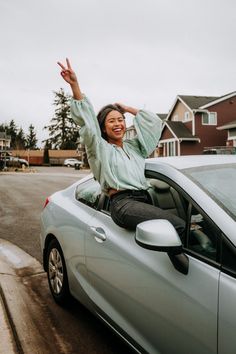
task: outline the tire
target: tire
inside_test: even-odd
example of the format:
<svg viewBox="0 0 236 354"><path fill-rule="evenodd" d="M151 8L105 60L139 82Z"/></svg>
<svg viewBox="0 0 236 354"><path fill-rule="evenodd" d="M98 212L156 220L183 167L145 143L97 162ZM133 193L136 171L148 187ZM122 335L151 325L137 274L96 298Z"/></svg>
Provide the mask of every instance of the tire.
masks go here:
<svg viewBox="0 0 236 354"><path fill-rule="evenodd" d="M67 306L71 297L69 289L67 273L65 262L62 250L57 240L53 239L49 244L47 251L46 258L46 265L48 281L50 290L55 302L61 306Z"/></svg>
<svg viewBox="0 0 236 354"><path fill-rule="evenodd" d="M72 166L69 164L67 164L68 169L70 167Z"/></svg>

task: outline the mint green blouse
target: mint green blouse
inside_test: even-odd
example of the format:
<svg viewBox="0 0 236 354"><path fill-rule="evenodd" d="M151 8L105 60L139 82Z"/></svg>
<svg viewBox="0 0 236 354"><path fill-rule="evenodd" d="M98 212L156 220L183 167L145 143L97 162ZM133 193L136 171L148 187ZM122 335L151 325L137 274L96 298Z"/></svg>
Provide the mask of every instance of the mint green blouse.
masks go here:
<svg viewBox="0 0 236 354"><path fill-rule="evenodd" d="M160 118L155 114L145 110L140 110L136 115L134 119L134 124L137 134L133 139L124 140L123 144L123 148L117 146L109 143L101 137L101 132L93 106L85 95L82 100L76 100L72 98L71 103L71 115L73 119L80 127L80 142L85 145L89 164L93 174L96 179L100 183L102 192L107 193L110 188L121 190L129 189L136 190L147 189L149 186L144 175L145 159L153 152L156 147L160 137L162 124Z"/></svg>

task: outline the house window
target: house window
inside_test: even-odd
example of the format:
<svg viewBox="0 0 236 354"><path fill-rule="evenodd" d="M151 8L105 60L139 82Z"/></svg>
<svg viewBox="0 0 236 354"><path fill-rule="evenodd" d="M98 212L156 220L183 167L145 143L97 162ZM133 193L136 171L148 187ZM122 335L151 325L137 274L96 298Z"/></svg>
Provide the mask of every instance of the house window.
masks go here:
<svg viewBox="0 0 236 354"><path fill-rule="evenodd" d="M186 111L184 114L184 121L188 121L191 120L190 117L190 112Z"/></svg>
<svg viewBox="0 0 236 354"><path fill-rule="evenodd" d="M178 114L176 114L175 116L174 114L173 121L178 121Z"/></svg>
<svg viewBox="0 0 236 354"><path fill-rule="evenodd" d="M167 145L167 156L173 156L177 155L175 153L175 141L171 141L173 142L168 142Z"/></svg>
<svg viewBox="0 0 236 354"><path fill-rule="evenodd" d="M228 131L228 137L231 138L231 139L236 137L236 128L234 129L232 129Z"/></svg>
<svg viewBox="0 0 236 354"><path fill-rule="evenodd" d="M217 125L217 116L216 112L206 112L205 114L205 111L202 115L202 124L205 125Z"/></svg>

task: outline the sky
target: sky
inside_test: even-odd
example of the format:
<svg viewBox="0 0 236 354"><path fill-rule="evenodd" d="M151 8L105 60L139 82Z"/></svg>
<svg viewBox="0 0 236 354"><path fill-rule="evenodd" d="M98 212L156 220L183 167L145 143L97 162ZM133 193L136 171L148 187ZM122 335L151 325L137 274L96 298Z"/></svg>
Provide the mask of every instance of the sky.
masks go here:
<svg viewBox="0 0 236 354"><path fill-rule="evenodd" d="M22 127L26 133L30 124L35 126L40 147L42 140L48 138L48 132L42 128L49 124L55 109L53 105L54 92L62 88L68 93L72 92L67 83L63 81L57 61L65 62L65 57L69 58L78 78L81 89L91 100L96 112L105 104L119 102L138 108L143 108L159 113L168 113L178 94L193 95L220 96L236 90L236 0L50 0L0 0L0 123L9 123L13 118L18 127ZM128 126L133 122L128 116Z"/></svg>

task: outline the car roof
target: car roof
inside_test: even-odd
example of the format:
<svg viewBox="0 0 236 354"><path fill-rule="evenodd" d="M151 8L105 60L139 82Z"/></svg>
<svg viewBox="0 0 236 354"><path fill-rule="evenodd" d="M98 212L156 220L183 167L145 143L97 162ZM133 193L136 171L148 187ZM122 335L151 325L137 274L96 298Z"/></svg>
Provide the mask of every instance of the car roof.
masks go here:
<svg viewBox="0 0 236 354"><path fill-rule="evenodd" d="M178 156L164 157L160 157L148 159L146 161L146 169L148 169L148 165L149 166L153 164L164 165L169 165L179 170L203 166L222 164L229 164L236 163L236 155L189 155L187 156Z"/></svg>

